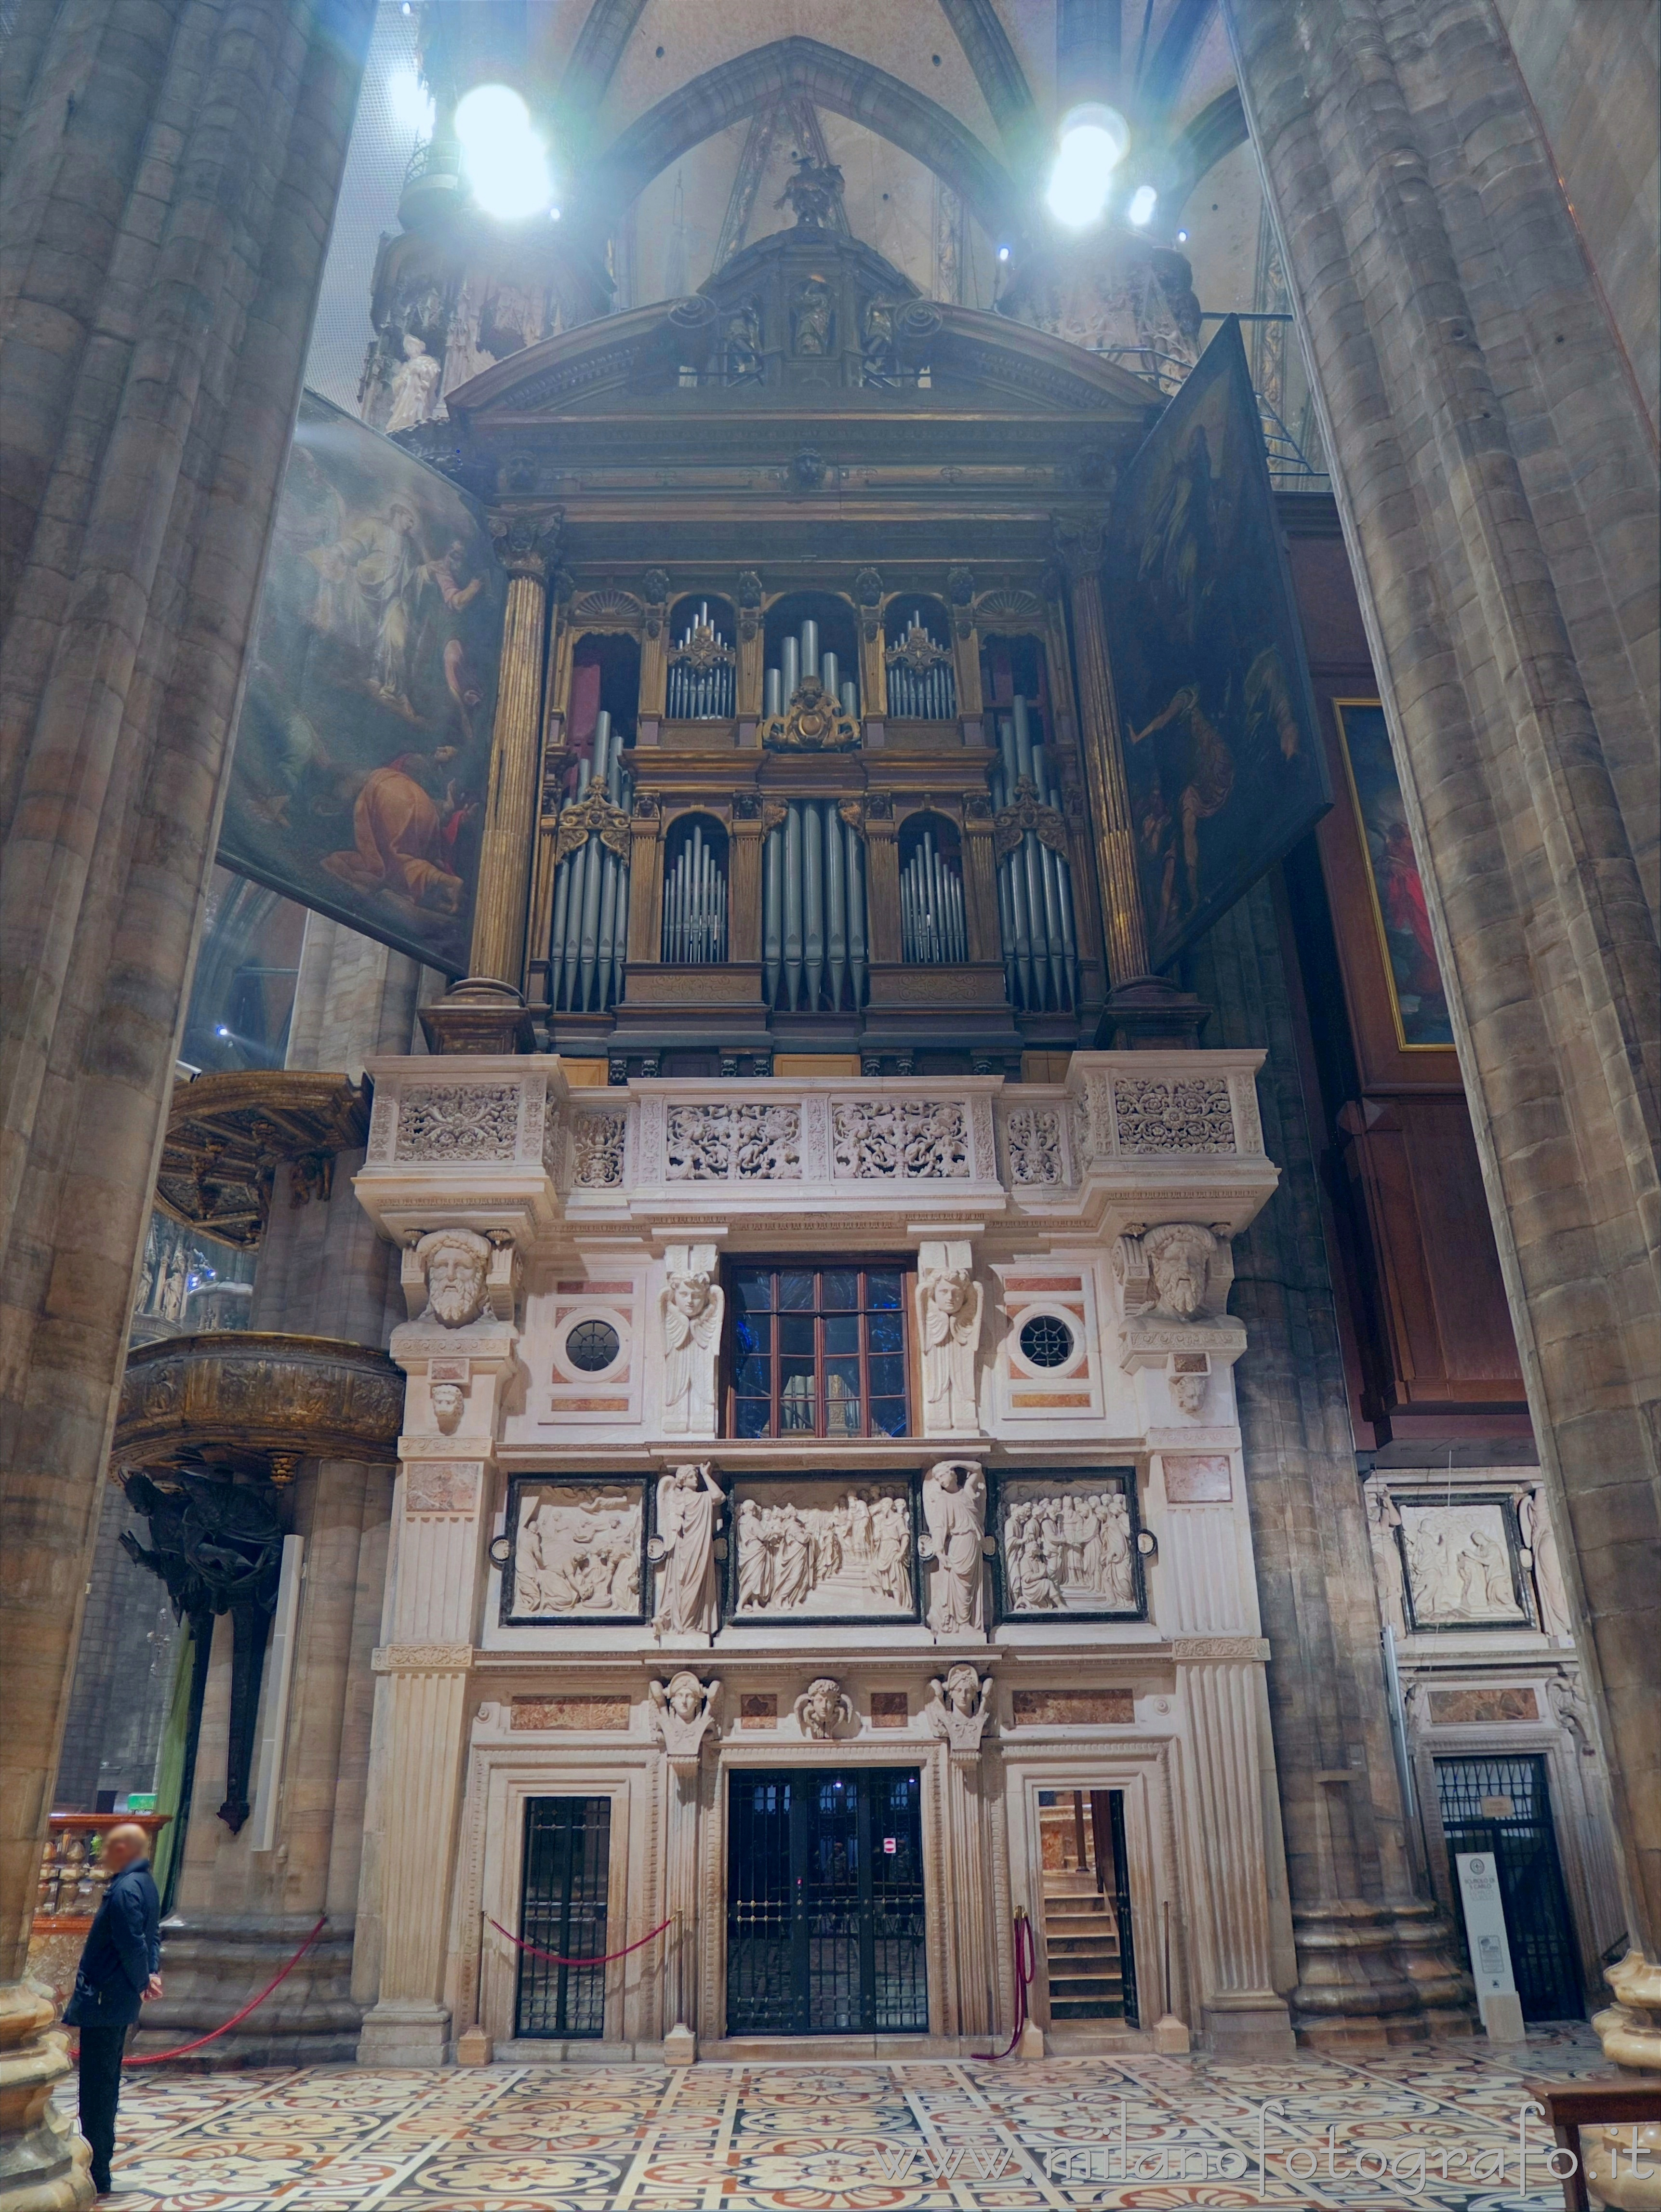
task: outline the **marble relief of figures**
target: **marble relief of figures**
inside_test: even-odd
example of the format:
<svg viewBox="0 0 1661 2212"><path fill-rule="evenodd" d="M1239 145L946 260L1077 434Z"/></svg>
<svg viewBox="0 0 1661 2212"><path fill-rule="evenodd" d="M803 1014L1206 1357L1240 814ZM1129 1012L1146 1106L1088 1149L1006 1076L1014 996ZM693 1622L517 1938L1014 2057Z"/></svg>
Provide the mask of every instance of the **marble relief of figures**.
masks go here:
<svg viewBox="0 0 1661 2212"><path fill-rule="evenodd" d="M1401 1538L1414 1628L1509 1623L1525 1627L1532 1625L1518 1595L1504 1505L1499 1501L1451 1501L1430 1507L1398 1499Z"/></svg>
<svg viewBox="0 0 1661 2212"><path fill-rule="evenodd" d="M1006 1612L1129 1611L1138 1606L1129 1497L1117 1486L1089 1487L1080 1483L1043 1492L1013 1486L1003 1500L1002 1538Z"/></svg>
<svg viewBox="0 0 1661 2212"><path fill-rule="evenodd" d="M1517 1504L1522 1541L1531 1569L1542 1631L1563 1645L1573 1644L1573 1625L1556 1543L1543 1491L1537 1487L1517 1493Z"/></svg>
<svg viewBox="0 0 1661 2212"><path fill-rule="evenodd" d="M678 1636L713 1636L719 1621L719 1593L715 1551L715 1534L725 1498L709 1464L679 1466L659 1481L656 1498L656 1528L650 1550L658 1571L654 1629Z"/></svg>
<svg viewBox="0 0 1661 2212"><path fill-rule="evenodd" d="M745 1495L737 1505L736 1617L795 1613L808 1616L910 1615L913 1611L911 1511L909 1500L901 1489L865 1485L835 1497L822 1486L780 1492L770 1485L767 1492Z"/></svg>
<svg viewBox="0 0 1661 2212"><path fill-rule="evenodd" d="M520 1488L512 1574L512 1618L521 1620L608 1615L618 1620L639 1620L641 1613L642 1498L638 1490L550 1483L525 1485Z"/></svg>

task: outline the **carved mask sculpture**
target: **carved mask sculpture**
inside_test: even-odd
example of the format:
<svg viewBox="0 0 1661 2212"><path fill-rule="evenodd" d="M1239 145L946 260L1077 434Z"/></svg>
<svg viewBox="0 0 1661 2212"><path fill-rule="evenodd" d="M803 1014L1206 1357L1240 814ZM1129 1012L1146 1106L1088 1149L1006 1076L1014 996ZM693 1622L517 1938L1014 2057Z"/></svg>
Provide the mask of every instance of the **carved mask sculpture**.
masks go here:
<svg viewBox="0 0 1661 2212"><path fill-rule="evenodd" d="M488 1240L474 1231L457 1228L437 1231L420 1239L415 1255L426 1276L430 1314L446 1328L462 1328L475 1320L484 1308L490 1249Z"/></svg>
<svg viewBox="0 0 1661 2212"><path fill-rule="evenodd" d="M1161 1310L1180 1320L1191 1320L1200 1312L1205 1297L1210 1260L1217 1243L1211 1231L1198 1224L1177 1223L1159 1226L1145 1233L1141 1242L1151 1267Z"/></svg>
<svg viewBox="0 0 1661 2212"><path fill-rule="evenodd" d="M463 1392L460 1385L453 1382L438 1382L429 1386L429 1398L435 1422L441 1431L447 1435L453 1433L459 1425L463 1407Z"/></svg>

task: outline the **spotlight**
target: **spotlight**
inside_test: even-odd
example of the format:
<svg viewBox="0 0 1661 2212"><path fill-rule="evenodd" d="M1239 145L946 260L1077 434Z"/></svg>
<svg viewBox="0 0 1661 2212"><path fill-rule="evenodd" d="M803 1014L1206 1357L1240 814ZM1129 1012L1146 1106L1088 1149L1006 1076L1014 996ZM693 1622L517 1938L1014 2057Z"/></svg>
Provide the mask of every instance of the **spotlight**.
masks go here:
<svg viewBox="0 0 1661 2212"><path fill-rule="evenodd" d="M1123 116L1109 106L1090 106L1074 110L1065 120L1046 198L1052 215L1068 228L1082 228L1099 219L1105 207L1114 170L1128 149L1129 132Z"/></svg>
<svg viewBox="0 0 1661 2212"><path fill-rule="evenodd" d="M1131 198L1128 210L1129 220L1134 226L1145 227L1153 216L1157 203L1158 195L1154 188L1147 184L1137 188Z"/></svg>
<svg viewBox="0 0 1661 2212"><path fill-rule="evenodd" d="M503 220L517 220L545 210L551 203L552 189L545 148L531 129L529 112L520 94L502 84L475 87L458 103L454 125L467 178L478 205L485 212Z"/></svg>
<svg viewBox="0 0 1661 2212"><path fill-rule="evenodd" d="M1186 228L1177 230L1177 238L1178 243L1187 243L1189 239L1189 233Z"/></svg>
<svg viewBox="0 0 1661 2212"><path fill-rule="evenodd" d="M1010 258L1010 248L1007 246L1001 246L997 251L997 258L1001 263L1007 263Z"/></svg>
<svg viewBox="0 0 1661 2212"><path fill-rule="evenodd" d="M433 102L413 69L406 67L392 71L386 82L386 98L394 120L401 129L417 134L430 131L434 119Z"/></svg>
<svg viewBox="0 0 1661 2212"><path fill-rule="evenodd" d="M222 1024L216 1026L216 1034L219 1038L229 1038L232 1033L228 1026Z"/></svg>

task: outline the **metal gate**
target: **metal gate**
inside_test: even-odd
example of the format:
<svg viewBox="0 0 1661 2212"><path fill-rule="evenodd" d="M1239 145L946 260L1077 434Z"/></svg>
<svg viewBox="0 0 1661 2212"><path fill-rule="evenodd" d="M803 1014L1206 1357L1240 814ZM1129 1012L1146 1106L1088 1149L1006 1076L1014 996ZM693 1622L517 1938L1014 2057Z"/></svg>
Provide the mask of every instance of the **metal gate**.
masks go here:
<svg viewBox="0 0 1661 2212"><path fill-rule="evenodd" d="M526 1801L520 1940L562 1960L602 1959L606 1950L610 1797L537 1797ZM515 2014L515 2033L521 2038L599 2039L604 2031L605 1967L566 1966L522 1951L519 1955Z"/></svg>
<svg viewBox="0 0 1661 2212"><path fill-rule="evenodd" d="M1436 1759L1439 1811L1450 1854L1449 1871L1462 1942L1465 1935L1454 1853L1482 1852L1494 1857L1500 1887L1508 1942L1521 2009L1525 2021L1584 2018L1585 2005L1572 1923L1555 1836L1543 1756L1482 1756Z"/></svg>
<svg viewBox="0 0 1661 2212"><path fill-rule="evenodd" d="M729 2035L927 2032L928 2023L919 1773L914 1769L864 1769L834 1771L736 1772L730 1779L727 2030Z"/></svg>

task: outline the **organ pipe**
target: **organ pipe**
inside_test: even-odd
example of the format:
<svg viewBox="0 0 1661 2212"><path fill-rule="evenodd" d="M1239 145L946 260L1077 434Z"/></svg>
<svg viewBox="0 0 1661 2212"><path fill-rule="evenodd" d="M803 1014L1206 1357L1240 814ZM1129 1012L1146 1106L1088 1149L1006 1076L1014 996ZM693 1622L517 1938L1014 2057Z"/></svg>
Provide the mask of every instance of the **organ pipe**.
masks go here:
<svg viewBox="0 0 1661 2212"><path fill-rule="evenodd" d="M806 617L795 634L784 636L780 643L778 665L764 672L764 711L767 716L782 715L802 681L810 674L817 677L825 691L837 700L851 718L858 719L858 696L856 684L843 676L837 654L833 651L820 652L818 622Z"/></svg>
<svg viewBox="0 0 1661 2212"><path fill-rule="evenodd" d="M666 962L686 964L723 963L727 957L728 885L720 856L705 837L702 823L694 818L667 873L664 887L662 957Z"/></svg>
<svg viewBox="0 0 1661 2212"><path fill-rule="evenodd" d="M570 1012L604 1011L622 995L626 951L630 874L627 867L593 830L581 847L561 860L556 873L550 968L550 1003L556 1010ZM566 805L581 803L597 786L613 806L626 807L632 799L632 785L622 769L620 734L613 732L609 711L601 710L595 726L592 760L580 763L576 797Z"/></svg>
<svg viewBox="0 0 1661 2212"><path fill-rule="evenodd" d="M841 818L836 799L789 801L782 822L767 834L763 854L763 977L768 1002L776 1009L794 1012L834 1012L863 1004L868 978L862 841Z"/></svg>
<svg viewBox="0 0 1661 2212"><path fill-rule="evenodd" d="M1029 828L998 863L997 896L1007 981L1012 1002L1026 1011L1061 1010L1077 1004L1079 983L1078 940L1069 867L1067 860ZM993 803L1000 813L1018 800L1023 787L1041 805L1059 813L1062 798L1043 737L1035 735L1029 702L1018 696L997 726L1000 761L992 775Z"/></svg>
<svg viewBox="0 0 1661 2212"><path fill-rule="evenodd" d="M933 830L926 827L900 878L903 957L909 962L928 963L960 963L967 959L966 921L960 874L937 846Z"/></svg>
<svg viewBox="0 0 1661 2212"><path fill-rule="evenodd" d="M952 720L957 714L955 674L949 658L943 658L919 669L906 659L891 655L888 660L888 710L897 719ZM918 634L938 649L938 641L931 637L919 608L913 611L910 635Z"/></svg>
<svg viewBox="0 0 1661 2212"><path fill-rule="evenodd" d="M697 617L672 653L667 675L666 714L671 720L730 719L734 712L735 665L731 647L712 623L706 602L700 604Z"/></svg>

